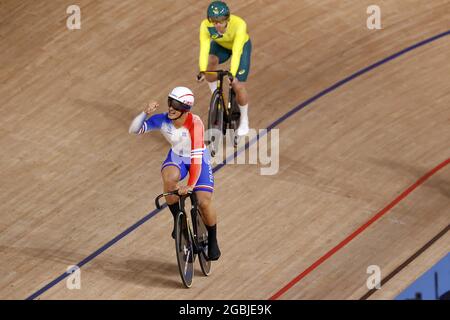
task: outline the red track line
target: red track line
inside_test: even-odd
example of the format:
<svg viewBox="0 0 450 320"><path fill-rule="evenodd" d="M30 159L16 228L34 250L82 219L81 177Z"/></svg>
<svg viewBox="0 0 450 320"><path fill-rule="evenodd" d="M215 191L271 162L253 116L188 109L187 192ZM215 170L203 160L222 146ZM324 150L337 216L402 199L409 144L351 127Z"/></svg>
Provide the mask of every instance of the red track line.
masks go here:
<svg viewBox="0 0 450 320"><path fill-rule="evenodd" d="M406 197L413 191L422 184L434 174L444 167L450 163L450 157L427 173L418 180L395 199L388 205L369 220L323 256L316 261L310 266L305 270L293 279L286 285L271 297L270 296L269 300L276 300L281 296L325 261L342 248L366 229L372 224L379 219L395 206Z"/></svg>

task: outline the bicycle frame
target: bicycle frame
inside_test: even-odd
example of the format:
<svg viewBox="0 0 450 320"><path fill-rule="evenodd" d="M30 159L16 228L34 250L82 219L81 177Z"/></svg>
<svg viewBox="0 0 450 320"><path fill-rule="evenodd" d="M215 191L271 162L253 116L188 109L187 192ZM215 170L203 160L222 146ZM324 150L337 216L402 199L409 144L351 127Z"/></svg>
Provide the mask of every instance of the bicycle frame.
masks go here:
<svg viewBox="0 0 450 320"><path fill-rule="evenodd" d="M194 192L191 192L186 195L182 196L178 194L178 191L174 191L170 192L167 192L160 195L155 199L155 203L156 207L161 211L162 207L159 202L162 197L173 195L179 196L179 200L180 208L186 216L188 227L189 236L193 239L193 241L196 251L199 247L199 244L197 240L197 236L194 232L192 217L192 210L195 210L199 216L196 217L196 219L202 219L199 213L198 202L197 198ZM191 214L187 214L185 210L185 201L189 196L192 206L191 210Z"/></svg>
<svg viewBox="0 0 450 320"><path fill-rule="evenodd" d="M204 72L207 73L216 73L218 77L217 80L217 89L219 90L219 94L224 107L226 104L226 106L225 110L227 122L229 122L231 118L231 107L232 109L231 101L231 97L235 94L231 84L231 82L233 78L232 74L228 71L220 70L212 71L214 70L208 70ZM228 99L225 104L225 99L223 93L223 80L226 75L230 81Z"/></svg>

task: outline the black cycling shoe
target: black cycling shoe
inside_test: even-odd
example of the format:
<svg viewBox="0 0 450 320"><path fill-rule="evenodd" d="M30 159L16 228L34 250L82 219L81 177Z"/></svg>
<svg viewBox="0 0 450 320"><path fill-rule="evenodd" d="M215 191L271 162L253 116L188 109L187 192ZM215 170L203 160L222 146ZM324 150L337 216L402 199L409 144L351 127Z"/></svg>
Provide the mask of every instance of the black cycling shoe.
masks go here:
<svg viewBox="0 0 450 320"><path fill-rule="evenodd" d="M219 259L221 255L220 249L219 248L217 242L212 242L208 244L208 260L211 261L215 261Z"/></svg>

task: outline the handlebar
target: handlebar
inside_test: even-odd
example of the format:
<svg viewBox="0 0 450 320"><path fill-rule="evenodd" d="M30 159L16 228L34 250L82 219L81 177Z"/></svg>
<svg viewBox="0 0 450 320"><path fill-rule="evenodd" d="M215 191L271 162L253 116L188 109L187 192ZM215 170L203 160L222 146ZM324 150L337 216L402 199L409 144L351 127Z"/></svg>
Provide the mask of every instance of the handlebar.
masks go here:
<svg viewBox="0 0 450 320"><path fill-rule="evenodd" d="M198 203L196 195L194 192L188 192L188 194L183 196L179 195L178 190L174 190L169 192L163 193L157 196L155 200L155 204L157 209L161 210L162 208L161 203L160 205L159 200L163 197L173 195L180 197L180 207L183 211L184 209L184 203L185 199L189 197L191 201L192 205L192 206L197 207Z"/></svg>
<svg viewBox="0 0 450 320"><path fill-rule="evenodd" d="M219 77L227 76L231 83L231 80L232 82L234 78L230 71L223 70L206 70L208 71L203 71L203 73L217 73ZM199 80L201 76L200 75L201 71L197 76L198 81Z"/></svg>

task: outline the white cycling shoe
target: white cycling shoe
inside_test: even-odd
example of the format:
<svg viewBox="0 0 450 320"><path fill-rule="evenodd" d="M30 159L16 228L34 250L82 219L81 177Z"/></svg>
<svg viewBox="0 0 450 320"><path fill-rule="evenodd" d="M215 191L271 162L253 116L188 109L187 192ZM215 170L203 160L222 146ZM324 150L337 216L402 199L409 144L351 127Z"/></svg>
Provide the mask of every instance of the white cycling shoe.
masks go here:
<svg viewBox="0 0 450 320"><path fill-rule="evenodd" d="M249 124L248 120L241 120L239 126L237 130L237 135L240 136L244 136L248 134L249 132Z"/></svg>

